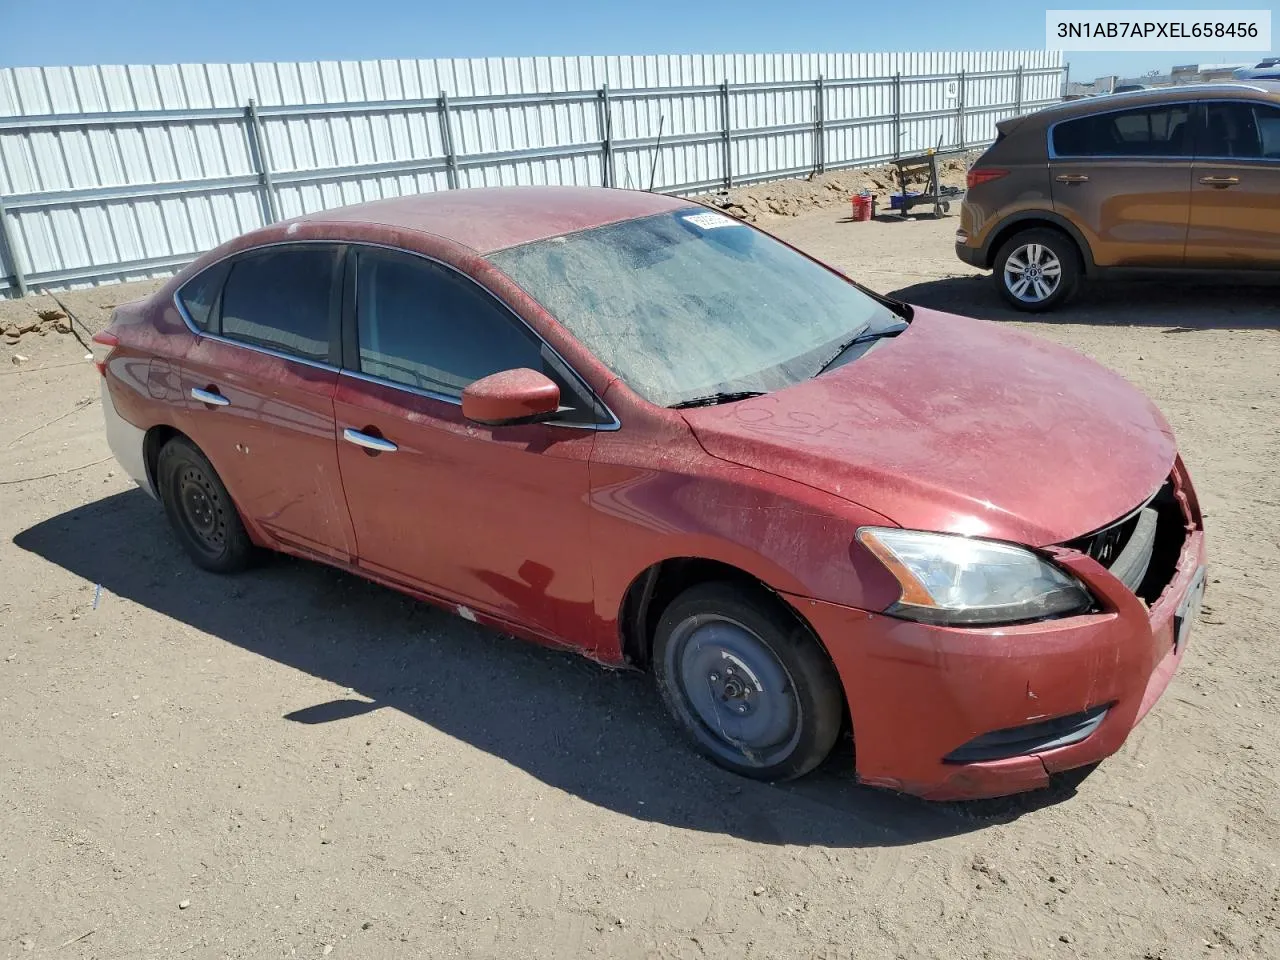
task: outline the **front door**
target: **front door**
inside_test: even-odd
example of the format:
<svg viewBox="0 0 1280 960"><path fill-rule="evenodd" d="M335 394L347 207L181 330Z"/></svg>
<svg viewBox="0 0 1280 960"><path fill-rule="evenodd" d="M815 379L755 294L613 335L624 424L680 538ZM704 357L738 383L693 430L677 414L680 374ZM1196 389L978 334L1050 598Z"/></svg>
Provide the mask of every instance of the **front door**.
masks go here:
<svg viewBox="0 0 1280 960"><path fill-rule="evenodd" d="M1054 209L1076 225L1088 240L1095 263L1100 266L1173 267L1183 263L1190 209L1190 107L1187 103L1161 105L1100 113L1058 122L1050 130L1050 163Z"/></svg>
<svg viewBox="0 0 1280 960"><path fill-rule="evenodd" d="M591 640L588 626L593 600L588 541L588 461L594 438L592 404L582 387L520 319L469 278L450 268L420 257L369 248L353 253L355 282L346 320L353 333L335 397L341 471L357 539L359 563L374 572L457 604L461 614L480 612L523 627L545 638L585 647ZM562 385L562 416L556 422L490 427L465 421L459 404L463 387L485 375L522 366L540 370Z"/></svg>
<svg viewBox="0 0 1280 960"><path fill-rule="evenodd" d="M210 459L244 517L283 544L346 563L354 558L354 541L339 473L333 399L337 384L337 339L342 248L330 245L308 244L252 251L208 272L217 290L201 289L202 274L178 294L199 333L181 366L191 437Z"/></svg>
<svg viewBox="0 0 1280 960"><path fill-rule="evenodd" d="M1187 265L1198 267L1242 269L1280 269L1280 108L1259 102L1225 101L1206 103L1203 133L1199 140L1192 177L1191 219L1187 247Z"/></svg>

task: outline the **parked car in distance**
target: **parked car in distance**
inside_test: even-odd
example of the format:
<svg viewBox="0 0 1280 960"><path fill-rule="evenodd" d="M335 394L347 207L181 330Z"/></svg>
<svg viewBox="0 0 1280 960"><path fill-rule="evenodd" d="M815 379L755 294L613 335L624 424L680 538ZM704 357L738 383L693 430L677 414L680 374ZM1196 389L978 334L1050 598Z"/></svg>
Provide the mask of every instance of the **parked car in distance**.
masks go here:
<svg viewBox="0 0 1280 960"><path fill-rule="evenodd" d="M243 569L263 547L334 565L526 639L575 649L605 664L650 669L663 702L693 745L731 771L771 781L802 775L822 762L843 730L852 732L861 780L936 799L998 795L1046 785L1049 775L1111 755L1164 689L1181 657L1204 582L1204 539L1197 499L1167 423L1148 400L1120 377L1070 351L988 323L936 313L880 297L762 231L686 200L630 191L552 187L450 191L333 210L258 229L203 256L148 299L120 307L95 342L110 448L136 481L159 499L178 538L197 565L223 574Z"/></svg>
<svg viewBox="0 0 1280 960"><path fill-rule="evenodd" d="M1000 294L1016 309L1046 311L1066 303L1082 279L1155 272L1280 271L1280 82L1257 81L1167 88L1064 104L997 124L997 140L971 167L956 242L957 256L971 265L991 270Z"/></svg>
<svg viewBox="0 0 1280 960"><path fill-rule="evenodd" d="M1149 89L1148 86L1140 83L1131 83L1129 84L1120 84L1114 87L1112 91L1113 94L1134 92Z"/></svg>

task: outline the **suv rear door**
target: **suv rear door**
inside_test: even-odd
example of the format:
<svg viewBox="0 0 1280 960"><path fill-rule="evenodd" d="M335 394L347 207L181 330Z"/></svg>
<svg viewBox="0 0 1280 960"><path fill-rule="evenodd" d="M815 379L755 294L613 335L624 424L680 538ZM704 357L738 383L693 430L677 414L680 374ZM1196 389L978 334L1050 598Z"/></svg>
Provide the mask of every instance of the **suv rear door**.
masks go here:
<svg viewBox="0 0 1280 960"><path fill-rule="evenodd" d="M1060 121L1049 129L1049 150L1054 210L1074 222L1089 242L1094 262L1099 266L1177 266L1183 263L1190 214L1192 106L1178 101L1107 111Z"/></svg>
<svg viewBox="0 0 1280 960"><path fill-rule="evenodd" d="M1280 268L1280 108L1261 101L1211 101L1200 107L1202 131L1198 138L1191 188L1191 214L1187 248L1188 266L1219 268Z"/></svg>

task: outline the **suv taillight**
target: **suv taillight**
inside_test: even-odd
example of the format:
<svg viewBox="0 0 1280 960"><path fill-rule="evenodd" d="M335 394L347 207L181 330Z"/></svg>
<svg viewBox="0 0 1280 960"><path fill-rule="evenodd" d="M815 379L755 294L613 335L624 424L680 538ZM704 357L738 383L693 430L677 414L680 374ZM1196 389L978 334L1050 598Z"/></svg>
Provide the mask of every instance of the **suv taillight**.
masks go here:
<svg viewBox="0 0 1280 960"><path fill-rule="evenodd" d="M991 168L973 168L968 171L966 178L967 189L972 189L977 186L1006 176L1010 171L1005 169Z"/></svg>
<svg viewBox="0 0 1280 960"><path fill-rule="evenodd" d="M106 329L93 335L91 339L92 361L101 374L105 375L107 360L119 344L119 340L117 336Z"/></svg>

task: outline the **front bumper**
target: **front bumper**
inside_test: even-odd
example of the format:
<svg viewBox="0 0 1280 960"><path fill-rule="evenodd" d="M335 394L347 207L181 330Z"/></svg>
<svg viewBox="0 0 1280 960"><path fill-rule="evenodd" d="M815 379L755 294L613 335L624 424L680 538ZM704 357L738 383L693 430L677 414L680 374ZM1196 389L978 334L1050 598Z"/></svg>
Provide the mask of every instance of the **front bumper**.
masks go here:
<svg viewBox="0 0 1280 960"><path fill-rule="evenodd" d="M1188 528L1172 579L1150 608L1094 560L1073 551L1061 551L1057 560L1090 586L1100 603L1100 613L1009 627L978 629L937 627L805 598L789 598L824 640L845 688L854 731L857 776L861 781L934 800L969 799L1004 795L1048 786L1050 775L1093 763L1114 753L1167 687L1186 649L1175 644L1178 609L1201 575L1205 559L1204 536L1188 483ZM1083 714L1096 715L1102 707L1106 713L1082 740L1029 754L976 762L953 762L972 741L986 734Z"/></svg>

